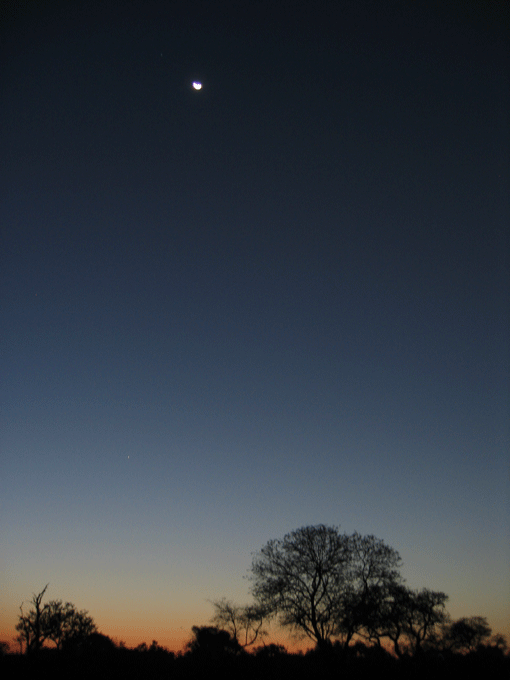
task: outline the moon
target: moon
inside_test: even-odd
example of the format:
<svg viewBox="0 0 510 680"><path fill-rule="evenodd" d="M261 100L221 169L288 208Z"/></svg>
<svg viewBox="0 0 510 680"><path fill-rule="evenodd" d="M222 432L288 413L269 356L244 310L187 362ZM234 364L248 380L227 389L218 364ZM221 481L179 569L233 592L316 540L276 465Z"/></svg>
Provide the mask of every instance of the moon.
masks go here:
<svg viewBox="0 0 510 680"><path fill-rule="evenodd" d="M202 83L198 81L193 81L192 86L197 91L202 89Z"/></svg>

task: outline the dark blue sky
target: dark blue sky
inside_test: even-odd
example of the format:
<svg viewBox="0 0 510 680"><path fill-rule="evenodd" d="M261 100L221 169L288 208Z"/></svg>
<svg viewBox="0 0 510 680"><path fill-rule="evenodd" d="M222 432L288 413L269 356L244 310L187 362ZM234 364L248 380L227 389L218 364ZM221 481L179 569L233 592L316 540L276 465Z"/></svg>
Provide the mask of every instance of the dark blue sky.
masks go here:
<svg viewBox="0 0 510 680"><path fill-rule="evenodd" d="M106 631L129 637L118 621L119 603L133 584L147 583L127 613L134 625L154 596L162 610L158 639L208 617L206 598L247 595L243 576L253 550L299 526L321 522L380 536L402 553L410 584L447 590L453 613L486 615L499 628L509 625L500 603L508 596L508 295L509 151L508 4L501 2L376 2L359 0L333 3L201 3L145 2L107 3L7 3L2 29L1 124L3 515L7 530L3 561L9 587L4 630L13 625L20 601L50 580L54 597L66 597L91 610ZM101 582L119 590L109 608L97 599ZM164 550L178 544L183 575ZM193 78L204 82L201 92L191 90ZM149 565L139 564L140 555L153 555ZM169 605L178 588L181 605Z"/></svg>

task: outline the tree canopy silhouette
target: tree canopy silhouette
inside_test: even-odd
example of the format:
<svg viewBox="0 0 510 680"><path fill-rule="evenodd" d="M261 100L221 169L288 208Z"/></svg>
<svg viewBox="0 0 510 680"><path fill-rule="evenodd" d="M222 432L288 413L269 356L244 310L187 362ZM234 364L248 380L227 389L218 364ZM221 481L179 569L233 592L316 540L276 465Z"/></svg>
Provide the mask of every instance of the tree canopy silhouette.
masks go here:
<svg viewBox="0 0 510 680"><path fill-rule="evenodd" d="M97 631L94 621L85 610L80 611L70 602L63 603L62 600L53 600L43 605L42 601L48 585L37 595L33 594L31 602L32 608L26 614L23 609L23 603L20 607L20 613L16 629L19 633L18 639L23 646L24 643L26 653L29 654L40 651L45 641L48 640L54 643L57 649L81 641Z"/></svg>
<svg viewBox="0 0 510 680"><path fill-rule="evenodd" d="M379 646L383 637L392 641L396 655L401 658L405 652L420 653L424 644L429 645L440 637L440 627L446 623L447 615L444 607L448 597L445 593L427 589L413 590L399 581L380 587L376 587L367 600L362 613L363 626L360 631L362 637L370 641L376 641Z"/></svg>
<svg viewBox="0 0 510 680"><path fill-rule="evenodd" d="M400 558L396 551L374 536L349 535L340 533L339 528L321 525L300 528L286 535L281 540L270 540L254 558L251 569L252 591L255 600L267 611L278 616L281 625L288 626L312 639L319 648L327 647L333 638L341 639L346 646L352 638L364 625L363 611L366 601L383 586L400 580L399 572Z"/></svg>
<svg viewBox="0 0 510 680"><path fill-rule="evenodd" d="M446 626L443 638L444 646L453 651L468 652L472 652L489 640L492 634L492 630L485 617L476 616L464 617L450 623Z"/></svg>

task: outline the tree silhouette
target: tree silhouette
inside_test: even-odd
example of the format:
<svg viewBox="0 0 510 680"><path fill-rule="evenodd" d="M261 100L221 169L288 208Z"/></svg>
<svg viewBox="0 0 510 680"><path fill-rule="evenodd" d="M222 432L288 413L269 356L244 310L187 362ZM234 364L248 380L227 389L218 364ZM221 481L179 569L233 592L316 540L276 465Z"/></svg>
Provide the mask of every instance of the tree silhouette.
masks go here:
<svg viewBox="0 0 510 680"><path fill-rule="evenodd" d="M21 612L16 629L20 632L19 641L25 644L27 654L39 651L46 640L53 642L58 649L81 641L97 631L94 621L85 610L78 611L72 603L68 602L64 603L60 600L53 600L42 606L42 600L48 585L38 595L34 594L31 601L33 608L25 615L22 604L20 608Z"/></svg>
<svg viewBox="0 0 510 680"><path fill-rule="evenodd" d="M266 610L260 605L252 605L240 606L224 598L223 599L212 602L215 612L212 618L212 622L218 627L228 631L235 640L244 648L246 648L254 644L259 637L263 637L267 633L262 629L268 614Z"/></svg>
<svg viewBox="0 0 510 680"><path fill-rule="evenodd" d="M48 629L47 638L56 644L57 649L77 643L93 633L97 632L96 626L86 610L78 611L72 603L66 602L65 604L60 600L56 600L48 603L48 607L43 618L44 622Z"/></svg>
<svg viewBox="0 0 510 680"><path fill-rule="evenodd" d="M362 624L358 632L364 637L380 646L383 638L388 638L393 643L395 654L401 658L406 650L416 655L422 650L424 643L437 645L440 626L445 624L448 618L444 608L448 596L444 593L423 589L415 592L402 583L394 582L387 585L373 588L366 601L366 605L359 617Z"/></svg>
<svg viewBox="0 0 510 680"><path fill-rule="evenodd" d="M380 609L383 603L384 593L401 584L402 580L398 569L401 562L399 554L392 548L386 545L383 541L372 536L363 536L356 533L347 537L349 553L349 562L347 580L344 589L343 606L339 621L339 629L343 637L344 646L347 646L355 635L361 635L366 629L369 612Z"/></svg>
<svg viewBox="0 0 510 680"><path fill-rule="evenodd" d="M398 569L400 558L397 552L373 536L348 535L340 533L337 527L319 525L304 527L288 534L283 539L269 541L255 557L251 566L252 592L257 602L267 611L279 617L280 623L306 635L316 643L319 648L329 647L333 638L341 638L346 646L363 624L362 611L369 596L376 588L399 579Z"/></svg>
<svg viewBox="0 0 510 680"><path fill-rule="evenodd" d="M26 615L23 610L23 602L20 608L20 613L18 622L14 628L19 632L17 639L22 647L23 643L27 654L39 652L43 643L47 636L47 631L44 630L43 617L48 605L42 606L42 600L49 584L48 583L39 594L33 594L31 602L33 607Z"/></svg>
<svg viewBox="0 0 510 680"><path fill-rule="evenodd" d="M435 644L438 638L438 627L447 620L445 605L448 597L445 593L434 591L425 588L418 591L404 589L403 595L402 622L403 630L408 640L412 652L415 656L422 651L424 643L428 642Z"/></svg>
<svg viewBox="0 0 510 680"><path fill-rule="evenodd" d="M477 616L471 617L464 617L446 625L443 635L443 643L446 648L453 651L464 652L470 652L474 651L481 645L487 642L492 634L492 630L485 617Z"/></svg>
<svg viewBox="0 0 510 680"><path fill-rule="evenodd" d="M365 602L363 610L359 616L362 620L363 624L362 636L381 647L383 638L388 638L393 643L395 654L400 658L403 654L401 644L404 633L404 619L408 606L408 588L401 583L393 583L388 586L374 587Z"/></svg>

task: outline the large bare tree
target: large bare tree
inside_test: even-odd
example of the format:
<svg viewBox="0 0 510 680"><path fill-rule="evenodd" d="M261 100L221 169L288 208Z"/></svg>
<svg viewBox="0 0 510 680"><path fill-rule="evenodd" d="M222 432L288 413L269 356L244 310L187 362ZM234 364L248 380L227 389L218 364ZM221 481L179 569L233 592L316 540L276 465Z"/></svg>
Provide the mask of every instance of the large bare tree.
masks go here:
<svg viewBox="0 0 510 680"><path fill-rule="evenodd" d="M327 647L334 638L340 640L346 645L363 625L364 603L376 587L385 583L398 581L400 558L397 552L373 536L348 535L341 533L338 527L318 525L298 529L288 534L282 539L269 541L255 557L251 568L252 592L256 601L268 611L277 616L281 625L290 627L313 640L319 648Z"/></svg>

